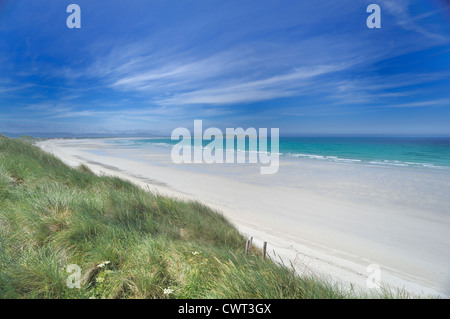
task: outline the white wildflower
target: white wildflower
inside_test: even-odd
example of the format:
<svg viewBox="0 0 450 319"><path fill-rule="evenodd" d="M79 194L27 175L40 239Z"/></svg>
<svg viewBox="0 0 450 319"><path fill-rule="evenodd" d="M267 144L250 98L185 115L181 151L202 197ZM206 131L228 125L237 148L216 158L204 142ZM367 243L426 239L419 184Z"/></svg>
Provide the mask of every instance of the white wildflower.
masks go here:
<svg viewBox="0 0 450 319"><path fill-rule="evenodd" d="M102 268L108 264L110 264L110 261L107 261L103 262L96 267L101 268Z"/></svg>
<svg viewBox="0 0 450 319"><path fill-rule="evenodd" d="M196 251L192 252L192 253L194 256L200 254L200 252Z"/></svg>
<svg viewBox="0 0 450 319"><path fill-rule="evenodd" d="M169 294L173 293L174 290L169 288L165 288L167 289L164 289L164 293L165 295L169 295Z"/></svg>

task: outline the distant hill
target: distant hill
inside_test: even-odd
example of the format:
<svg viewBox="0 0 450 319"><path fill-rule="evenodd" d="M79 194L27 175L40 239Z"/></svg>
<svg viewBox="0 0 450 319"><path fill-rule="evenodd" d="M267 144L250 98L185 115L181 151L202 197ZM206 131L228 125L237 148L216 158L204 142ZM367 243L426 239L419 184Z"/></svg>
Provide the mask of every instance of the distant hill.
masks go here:
<svg viewBox="0 0 450 319"><path fill-rule="evenodd" d="M35 138L97 138L120 137L155 137L162 136L152 133L145 132L123 133L83 133L83 134L63 132L53 132L49 133L43 132L26 132L16 133L6 132L2 132L3 135L10 138L17 138L23 136L29 136Z"/></svg>

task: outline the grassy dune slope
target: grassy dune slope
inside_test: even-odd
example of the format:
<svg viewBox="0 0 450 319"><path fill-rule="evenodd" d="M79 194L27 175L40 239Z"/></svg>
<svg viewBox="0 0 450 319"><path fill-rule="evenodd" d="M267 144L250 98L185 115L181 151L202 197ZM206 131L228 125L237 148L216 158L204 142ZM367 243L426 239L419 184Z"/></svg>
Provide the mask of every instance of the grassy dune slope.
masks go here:
<svg viewBox="0 0 450 319"><path fill-rule="evenodd" d="M286 267L281 267L269 260L263 261L258 250L244 256L245 240L231 224L218 213L196 202L184 202L146 192L130 183L117 178L95 175L86 167L70 168L56 158L25 141L8 139L0 135L0 298L340 298L355 297L317 278L298 276ZM75 264L82 268L82 281L80 289L69 289L66 284L69 274L66 268L70 264ZM164 289L174 290L169 294L165 294ZM110 262L101 267L97 266L104 262ZM392 297L385 293L381 297Z"/></svg>

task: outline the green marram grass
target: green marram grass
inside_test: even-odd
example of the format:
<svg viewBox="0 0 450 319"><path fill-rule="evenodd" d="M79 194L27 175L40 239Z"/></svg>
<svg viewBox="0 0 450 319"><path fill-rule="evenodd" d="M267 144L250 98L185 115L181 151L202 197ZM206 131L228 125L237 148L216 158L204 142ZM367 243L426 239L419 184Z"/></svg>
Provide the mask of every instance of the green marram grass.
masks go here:
<svg viewBox="0 0 450 319"><path fill-rule="evenodd" d="M337 285L313 276L299 276L290 269L267 259L263 260L259 251L255 249L244 255L245 239L221 214L197 202L186 202L150 193L120 178L94 175L86 166L70 168L57 158L32 145L29 139L10 139L0 135L0 298L297 298L348 298L371 297L375 295L358 295L353 291L344 290ZM78 265L82 272L80 289L67 287L67 267L70 263ZM410 297L405 292L395 293L388 290L374 297Z"/></svg>

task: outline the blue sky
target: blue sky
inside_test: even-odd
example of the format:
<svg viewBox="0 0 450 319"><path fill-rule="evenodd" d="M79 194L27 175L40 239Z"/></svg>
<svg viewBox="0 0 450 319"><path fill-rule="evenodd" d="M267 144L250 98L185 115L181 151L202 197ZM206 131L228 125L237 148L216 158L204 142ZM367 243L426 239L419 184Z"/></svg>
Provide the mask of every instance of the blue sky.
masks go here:
<svg viewBox="0 0 450 319"><path fill-rule="evenodd" d="M147 132L157 135L167 135L177 127L192 127L194 119L202 119L207 127L279 127L281 135L385 134L450 135L450 2L442 0L415 1L409 0L383 1L330 0L306 1L168 0L164 1L136 0L129 1L55 0L40 1L0 0L0 132L140 133ZM382 29L369 29L366 25L366 6L371 3L380 4ZM68 29L66 7L74 2L81 7L82 29Z"/></svg>

